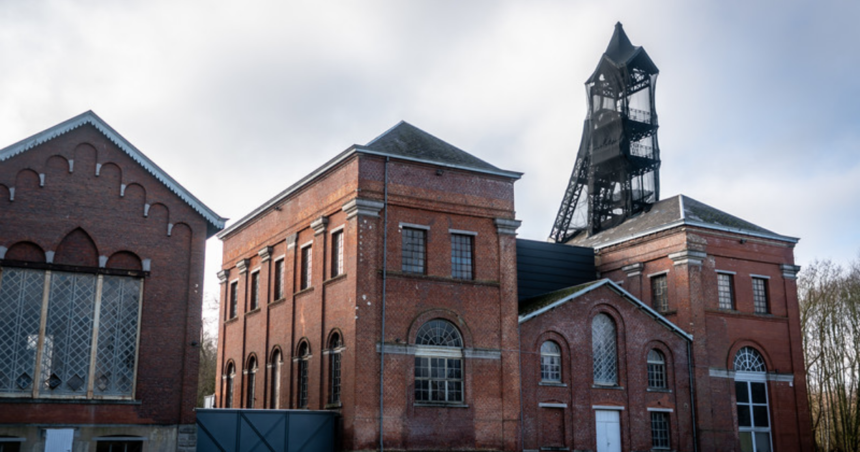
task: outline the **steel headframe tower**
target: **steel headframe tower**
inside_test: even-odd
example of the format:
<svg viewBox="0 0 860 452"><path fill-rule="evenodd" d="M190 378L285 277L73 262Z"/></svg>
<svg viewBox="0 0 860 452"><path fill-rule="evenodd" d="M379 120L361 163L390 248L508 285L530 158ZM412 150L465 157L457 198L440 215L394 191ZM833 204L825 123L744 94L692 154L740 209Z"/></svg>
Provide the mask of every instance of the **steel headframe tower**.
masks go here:
<svg viewBox="0 0 860 452"><path fill-rule="evenodd" d="M570 181L559 210L550 238L557 242L562 243L583 232L591 235L619 224L631 216L648 209L650 205L659 200L659 172L660 162L657 138L658 123L654 100L655 83L659 71L643 48L632 45L619 22L607 48L594 72L585 84L588 98L588 113L584 124L580 147Z"/></svg>

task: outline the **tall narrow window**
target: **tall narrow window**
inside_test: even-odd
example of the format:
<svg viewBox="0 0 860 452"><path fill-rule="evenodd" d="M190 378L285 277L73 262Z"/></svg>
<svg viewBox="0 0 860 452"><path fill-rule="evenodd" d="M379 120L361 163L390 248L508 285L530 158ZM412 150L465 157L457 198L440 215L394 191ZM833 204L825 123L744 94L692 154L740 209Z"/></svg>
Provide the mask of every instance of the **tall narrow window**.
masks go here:
<svg viewBox="0 0 860 452"><path fill-rule="evenodd" d="M650 414L651 420L652 449L659 450L671 449L670 442L669 413L652 411Z"/></svg>
<svg viewBox="0 0 860 452"><path fill-rule="evenodd" d="M735 382L738 428L739 426L740 449L744 451L759 452L770 452L772 448L768 397L766 383L766 366L760 353L751 347L743 347L737 353L734 360Z"/></svg>
<svg viewBox="0 0 860 452"><path fill-rule="evenodd" d="M402 227L402 271L406 273L425 274L426 250L426 231L421 229Z"/></svg>
<svg viewBox="0 0 860 452"><path fill-rule="evenodd" d="M473 243L474 237L470 235L460 234L452 234L451 239L451 256L452 278L469 280L473 279Z"/></svg>
<svg viewBox="0 0 860 452"><path fill-rule="evenodd" d="M330 339L329 350L330 367L329 394L329 404L339 404L341 401L341 354L343 346L343 342L339 334L334 333Z"/></svg>
<svg viewBox="0 0 860 452"><path fill-rule="evenodd" d="M235 368L234 363L230 362L227 367L225 382L225 394L224 399L225 399L223 404L224 408L233 408L234 388L235 372Z"/></svg>
<svg viewBox="0 0 860 452"><path fill-rule="evenodd" d="M343 272L343 230L332 233L331 260L331 278L341 275Z"/></svg>
<svg viewBox="0 0 860 452"><path fill-rule="evenodd" d="M274 270L274 300L281 300L284 296L284 259L280 259L275 261Z"/></svg>
<svg viewBox="0 0 860 452"><path fill-rule="evenodd" d="M247 386L246 401L245 408L255 408L255 399L256 383L257 363L256 358L252 356L248 361L247 372Z"/></svg>
<svg viewBox="0 0 860 452"><path fill-rule="evenodd" d="M767 279L753 277L752 280L754 304L754 313L767 314L769 311L768 300L767 283Z"/></svg>
<svg viewBox="0 0 860 452"><path fill-rule="evenodd" d="M667 275L663 273L662 275L658 275L651 278L652 300L654 309L661 313L668 311Z"/></svg>
<svg viewBox="0 0 860 452"><path fill-rule="evenodd" d="M228 319L232 319L237 316L238 296L238 283L239 282L235 281L230 284L229 289L229 300Z"/></svg>
<svg viewBox="0 0 860 452"><path fill-rule="evenodd" d="M454 325L447 321L439 319L434 319L422 325L417 334L416 341L415 372L415 402L463 403L463 380L462 351L463 343L459 332Z"/></svg>
<svg viewBox="0 0 860 452"><path fill-rule="evenodd" d="M307 342L303 342L300 346L299 350L298 373L298 408L308 408L308 380L310 352Z"/></svg>
<svg viewBox="0 0 860 452"><path fill-rule="evenodd" d="M254 310L259 307L260 285L259 271L251 273L251 282L250 305L250 310Z"/></svg>
<svg viewBox="0 0 860 452"><path fill-rule="evenodd" d="M593 372L594 383L601 385L617 385L617 364L616 331L614 321L607 315L602 313L595 316L592 321Z"/></svg>
<svg viewBox="0 0 860 452"><path fill-rule="evenodd" d="M666 368L665 359L663 355L660 351L653 349L649 351L647 358L647 365L648 387L654 389L664 389L667 387Z"/></svg>
<svg viewBox="0 0 860 452"><path fill-rule="evenodd" d="M269 408L274 409L280 409L280 381L281 377L280 375L282 363L282 356L280 350L276 349L272 354L270 366L271 366L271 382L270 399Z"/></svg>
<svg viewBox="0 0 860 452"><path fill-rule="evenodd" d="M734 298L733 275L724 273L717 273L718 281L718 289L719 309L730 310L734 309Z"/></svg>
<svg viewBox="0 0 860 452"><path fill-rule="evenodd" d="M300 286L300 290L304 290L310 287L311 281L312 255L312 246L307 246L301 249L301 265Z"/></svg>
<svg viewBox="0 0 860 452"><path fill-rule="evenodd" d="M561 353L560 348L554 341L547 341L542 344L540 351L541 367L540 365L541 375L542 382L561 383Z"/></svg>

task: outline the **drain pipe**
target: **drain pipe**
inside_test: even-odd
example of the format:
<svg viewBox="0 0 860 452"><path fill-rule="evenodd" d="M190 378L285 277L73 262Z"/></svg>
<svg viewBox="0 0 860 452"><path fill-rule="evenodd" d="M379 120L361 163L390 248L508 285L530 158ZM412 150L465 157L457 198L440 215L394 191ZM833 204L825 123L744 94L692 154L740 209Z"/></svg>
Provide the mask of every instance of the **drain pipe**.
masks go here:
<svg viewBox="0 0 860 452"><path fill-rule="evenodd" d="M386 157L384 167L384 206L383 229L383 252L382 275L381 339L380 342L380 370L379 393L379 446L380 452L384 452L384 429L383 425L384 415L384 363L385 352L384 348L385 328L386 293L387 271L387 237L388 215L388 171L389 157Z"/></svg>
<svg viewBox="0 0 860 452"><path fill-rule="evenodd" d="M519 376L520 380L519 384L520 408L520 424L519 428L520 450L524 450L524 420L523 397L523 387L522 354L523 354L521 342L521 326L517 318L518 351L519 371Z"/></svg>
<svg viewBox="0 0 860 452"><path fill-rule="evenodd" d="M690 341L687 341L688 368L690 388L690 399L691 415L694 452L698 452L697 431L697 427L695 409L694 386L694 379L692 359L691 348Z"/></svg>

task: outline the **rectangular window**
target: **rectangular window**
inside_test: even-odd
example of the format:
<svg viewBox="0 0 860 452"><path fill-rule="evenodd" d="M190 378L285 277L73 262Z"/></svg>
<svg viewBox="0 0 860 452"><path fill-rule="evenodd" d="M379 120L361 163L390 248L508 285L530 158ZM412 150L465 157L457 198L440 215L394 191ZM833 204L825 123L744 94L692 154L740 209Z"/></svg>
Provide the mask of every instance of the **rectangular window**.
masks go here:
<svg viewBox="0 0 860 452"><path fill-rule="evenodd" d="M768 301L767 284L766 279L753 277L752 280L754 304L754 313L767 314L769 311Z"/></svg>
<svg viewBox="0 0 860 452"><path fill-rule="evenodd" d="M451 254L452 278L469 280L473 279L473 243L474 237L470 235L458 234L452 234L451 239Z"/></svg>
<svg viewBox="0 0 860 452"><path fill-rule="evenodd" d="M652 449L670 449L669 413L665 412L651 412L651 423L652 445Z"/></svg>
<svg viewBox="0 0 860 452"><path fill-rule="evenodd" d="M718 273L718 287L719 309L730 310L734 309L734 299L733 278L732 274Z"/></svg>
<svg viewBox="0 0 860 452"><path fill-rule="evenodd" d="M0 352L0 393L22 397L131 398L133 394L137 348L137 332L142 279L116 276L9 268L0 269ZM40 333L41 323L46 326Z"/></svg>
<svg viewBox="0 0 860 452"><path fill-rule="evenodd" d="M342 274L343 272L343 231L337 231L332 234L331 261L331 277L333 278Z"/></svg>
<svg viewBox="0 0 860 452"><path fill-rule="evenodd" d="M425 274L426 250L426 230L420 229L402 227L402 271L406 273Z"/></svg>
<svg viewBox="0 0 860 452"><path fill-rule="evenodd" d="M251 273L251 283L250 306L250 310L254 310L259 307L260 281L259 275L259 271Z"/></svg>
<svg viewBox="0 0 860 452"><path fill-rule="evenodd" d="M230 284L229 291L229 302L228 319L232 319L237 316L238 294L238 281L235 281Z"/></svg>
<svg viewBox="0 0 860 452"><path fill-rule="evenodd" d="M462 383L462 361L458 359L427 357L415 357L415 402L446 402L450 403L463 401Z"/></svg>
<svg viewBox="0 0 860 452"><path fill-rule="evenodd" d="M279 260L275 261L274 270L274 296L275 300L281 300L284 296L284 259Z"/></svg>
<svg viewBox="0 0 860 452"><path fill-rule="evenodd" d="M668 301L667 278L666 274L651 277L652 301L654 309L661 313L668 311Z"/></svg>
<svg viewBox="0 0 860 452"><path fill-rule="evenodd" d="M301 263L300 286L300 290L304 290L310 287L311 281L312 255L312 246L307 246L301 249Z"/></svg>

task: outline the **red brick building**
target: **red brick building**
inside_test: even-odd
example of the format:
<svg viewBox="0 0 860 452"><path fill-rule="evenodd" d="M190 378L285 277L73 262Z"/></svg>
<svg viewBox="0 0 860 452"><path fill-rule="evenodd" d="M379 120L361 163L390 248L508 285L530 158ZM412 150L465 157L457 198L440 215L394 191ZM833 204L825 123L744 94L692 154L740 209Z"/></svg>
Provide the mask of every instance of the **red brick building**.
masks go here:
<svg viewBox="0 0 860 452"><path fill-rule="evenodd" d="M193 449L198 358L205 240L223 227L224 221L92 112L87 112L0 150L0 385L0 439L6 450L42 451L49 447L72 447L76 451L101 451L117 445L134 450L165 451Z"/></svg>
<svg viewBox="0 0 860 452"><path fill-rule="evenodd" d="M569 263L547 255L519 269L513 185L520 175L490 165L404 122L364 146L354 145L219 234L224 243L218 395L218 407L326 409L341 412L345 450L378 449L409 450L752 450L811 450L798 320L793 249L796 239L779 235L682 196L668 199L610 229L547 247L593 249L585 284L560 283L556 274L554 290L539 291L531 284L528 299L518 300L518 288L554 271L566 274Z"/></svg>

